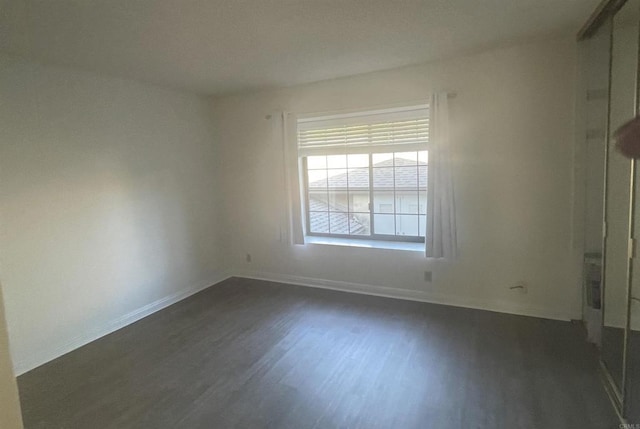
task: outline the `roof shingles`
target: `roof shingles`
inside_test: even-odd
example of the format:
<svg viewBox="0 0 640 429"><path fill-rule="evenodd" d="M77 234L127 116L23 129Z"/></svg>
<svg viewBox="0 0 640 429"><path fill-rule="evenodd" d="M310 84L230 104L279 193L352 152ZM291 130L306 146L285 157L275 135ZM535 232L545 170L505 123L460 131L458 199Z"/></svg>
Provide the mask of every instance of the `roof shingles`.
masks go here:
<svg viewBox="0 0 640 429"><path fill-rule="evenodd" d="M373 183L374 189L425 189L427 182L427 163L419 162L401 158L396 158L373 164ZM368 227L358 220L356 216L347 212L342 208L330 204L309 194L309 203L310 233L327 233L349 235L369 235ZM369 189L369 168L353 168L348 170L344 169L338 174L309 183L309 188L314 190L325 189L346 189L348 184L348 189Z"/></svg>
<svg viewBox="0 0 640 429"><path fill-rule="evenodd" d="M373 185L375 189L422 189L426 188L427 182L427 169L428 167L426 163L407 160L400 158L395 158L395 168L392 160L383 161L373 165ZM309 183L309 189L318 189L335 188L339 189L343 188L358 189L369 189L369 168L353 168L348 170L336 170L342 173L327 177L329 179L321 179Z"/></svg>
<svg viewBox="0 0 640 429"><path fill-rule="evenodd" d="M368 228L358 221L356 217L345 212L336 207L318 199L310 197L309 202L310 232L314 233L327 233L349 235L364 235L368 234Z"/></svg>

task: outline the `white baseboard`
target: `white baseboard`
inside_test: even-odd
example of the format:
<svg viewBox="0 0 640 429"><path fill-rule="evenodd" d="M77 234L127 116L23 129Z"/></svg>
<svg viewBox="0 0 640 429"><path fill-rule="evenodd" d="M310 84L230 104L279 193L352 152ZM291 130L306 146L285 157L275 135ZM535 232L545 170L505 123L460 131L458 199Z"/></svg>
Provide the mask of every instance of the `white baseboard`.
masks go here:
<svg viewBox="0 0 640 429"><path fill-rule="evenodd" d="M541 318L566 321L573 319L580 319L581 316L556 311L545 308L529 306L505 301L485 300L441 294L437 294L421 291L394 288L364 284L305 277L285 274L242 270L234 273L234 277L240 277L284 283L302 286L335 290L345 292L362 294L452 306Z"/></svg>
<svg viewBox="0 0 640 429"><path fill-rule="evenodd" d="M18 376L23 374L54 359L113 332L133 323L182 300L229 278L229 274L225 272L218 272L213 278L187 289L175 293L148 304L124 315L114 320L103 326L86 330L70 340L57 344L49 345L33 353L26 358L14 362L14 373Z"/></svg>
<svg viewBox="0 0 640 429"><path fill-rule="evenodd" d="M565 321L572 319L572 315L553 311L545 308L534 307L503 301L484 300L412 290L338 281L275 273L252 271L237 271L232 276L284 283L302 286L335 290L345 292L362 294L460 307ZM33 353L25 359L17 360L14 364L14 373L19 376L54 359L137 321L231 277L228 272L220 272L214 278L193 287L173 294L139 308L116 319L101 327L87 330L67 341L47 346Z"/></svg>

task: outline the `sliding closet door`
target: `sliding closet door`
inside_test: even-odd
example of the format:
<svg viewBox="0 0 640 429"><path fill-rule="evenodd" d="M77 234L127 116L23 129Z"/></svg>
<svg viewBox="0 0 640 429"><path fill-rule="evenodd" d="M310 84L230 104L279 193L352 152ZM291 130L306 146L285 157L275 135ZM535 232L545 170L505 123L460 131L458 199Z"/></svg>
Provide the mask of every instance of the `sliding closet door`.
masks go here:
<svg viewBox="0 0 640 429"><path fill-rule="evenodd" d="M630 216L632 179L633 173L632 162L617 151L614 144L612 134L621 125L635 116L639 29L637 17L640 0L629 0L613 18L609 128L610 135L607 160L605 217L606 223L604 293L604 308L602 338L602 360L609 373L616 388L619 399L622 399L625 360L624 355L627 318L630 265L629 242L631 222Z"/></svg>
<svg viewBox="0 0 640 429"><path fill-rule="evenodd" d="M640 173L637 168L640 168L640 162L636 160L635 172L634 207L634 222L633 226L635 241L635 253L632 262L632 279L630 292L629 311L629 328L627 340L626 357L625 398L625 415L629 422L640 423L640 254L640 250L638 242L640 239Z"/></svg>
<svg viewBox="0 0 640 429"><path fill-rule="evenodd" d="M635 240L635 251L631 263L631 283L629 293L629 328L627 336L626 363L624 413L629 423L640 423L640 253L638 242L640 235L640 170L640 160L634 160L634 176L633 203L633 216L632 233ZM635 0L631 2L634 8L630 13L631 26L640 27L640 0ZM639 88L636 84L636 115L638 112ZM640 37L636 33L636 53L640 43Z"/></svg>
<svg viewBox="0 0 640 429"><path fill-rule="evenodd" d="M627 365L625 384L626 388L625 403L625 415L629 422L640 423L640 259L637 254L638 249L636 244L636 253L633 263L633 278L631 291L630 312L630 328L628 332L628 338L626 355ZM637 241L640 231L640 174L636 174L635 184L635 199L634 228Z"/></svg>
<svg viewBox="0 0 640 429"><path fill-rule="evenodd" d="M584 167L583 173L584 181L584 284L583 318L588 334L589 341L601 346L602 317L601 302L601 274L603 250L603 198L604 194L608 109L612 20L608 18L594 34L580 42L580 91L583 102L579 104L580 126L578 133L583 139L582 144Z"/></svg>

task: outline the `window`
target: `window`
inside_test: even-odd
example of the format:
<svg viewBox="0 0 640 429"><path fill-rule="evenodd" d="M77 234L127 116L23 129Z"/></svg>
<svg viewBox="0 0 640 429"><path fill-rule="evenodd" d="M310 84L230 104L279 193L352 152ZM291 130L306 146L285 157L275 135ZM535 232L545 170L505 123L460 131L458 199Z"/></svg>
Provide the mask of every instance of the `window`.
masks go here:
<svg viewBox="0 0 640 429"><path fill-rule="evenodd" d="M298 120L298 150L303 171L306 226L307 235L379 240L424 242L426 226L426 196L428 160L428 106L419 106L408 108Z"/></svg>

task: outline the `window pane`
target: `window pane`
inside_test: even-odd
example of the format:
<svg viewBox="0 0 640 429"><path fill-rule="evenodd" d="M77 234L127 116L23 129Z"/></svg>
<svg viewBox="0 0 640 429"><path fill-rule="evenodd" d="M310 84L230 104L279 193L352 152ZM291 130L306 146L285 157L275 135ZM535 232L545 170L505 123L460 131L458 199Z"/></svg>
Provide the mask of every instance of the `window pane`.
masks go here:
<svg viewBox="0 0 640 429"><path fill-rule="evenodd" d="M428 164L428 151L419 151L418 154L418 163L421 164Z"/></svg>
<svg viewBox="0 0 640 429"><path fill-rule="evenodd" d="M418 209L420 214L426 214L427 202L426 192L422 191L420 192L419 193L419 205Z"/></svg>
<svg viewBox="0 0 640 429"><path fill-rule="evenodd" d="M373 185L374 189L385 189L392 190L394 186L394 177L393 168L373 168Z"/></svg>
<svg viewBox="0 0 640 429"><path fill-rule="evenodd" d="M309 192L309 211L328 211L327 197L327 191L321 192Z"/></svg>
<svg viewBox="0 0 640 429"><path fill-rule="evenodd" d="M396 235L403 236L418 236L418 220L419 216L415 215L396 215Z"/></svg>
<svg viewBox="0 0 640 429"><path fill-rule="evenodd" d="M389 167L393 166L393 153L377 153L372 155L373 160L372 158L373 166L376 167Z"/></svg>
<svg viewBox="0 0 640 429"><path fill-rule="evenodd" d="M418 167L419 175L419 184L420 188L426 188L427 184L427 179L428 167L426 166L420 166Z"/></svg>
<svg viewBox="0 0 640 429"><path fill-rule="evenodd" d="M337 191L329 190L328 194L329 202L329 211L347 212L348 210L347 191Z"/></svg>
<svg viewBox="0 0 640 429"><path fill-rule="evenodd" d="M346 190L347 184L347 169L337 169L335 170L329 170L329 174L328 181L329 188L342 188Z"/></svg>
<svg viewBox="0 0 640 429"><path fill-rule="evenodd" d="M374 214L374 232L378 234L395 235L394 215L380 214Z"/></svg>
<svg viewBox="0 0 640 429"><path fill-rule="evenodd" d="M369 165L369 155L367 154L350 154L352 155L348 155L348 167L351 168L364 167L368 167Z"/></svg>
<svg viewBox="0 0 640 429"><path fill-rule="evenodd" d="M330 168L346 168L347 166L347 159L346 155L329 155L331 156L327 156L327 167Z"/></svg>
<svg viewBox="0 0 640 429"><path fill-rule="evenodd" d="M406 189L418 189L418 167L414 166L406 166L404 167L398 167L394 168L395 184L395 188Z"/></svg>
<svg viewBox="0 0 640 429"><path fill-rule="evenodd" d="M370 235L370 217L369 213L350 213L351 219L351 235Z"/></svg>
<svg viewBox="0 0 640 429"><path fill-rule="evenodd" d="M358 190L356 189L365 190L369 189L369 168L350 168L348 171L348 184L350 190Z"/></svg>
<svg viewBox="0 0 640 429"><path fill-rule="evenodd" d="M362 213L354 214L333 212L335 213L330 213L330 230L331 234L350 235L370 235L368 214Z"/></svg>
<svg viewBox="0 0 640 429"><path fill-rule="evenodd" d="M330 232L334 234L349 235L349 218L348 213L344 212L338 213L330 213Z"/></svg>
<svg viewBox="0 0 640 429"><path fill-rule="evenodd" d="M393 191L374 191L373 194L374 203L373 206L373 211L376 213L394 213L394 195Z"/></svg>
<svg viewBox="0 0 640 429"><path fill-rule="evenodd" d="M394 166L402 166L417 165L418 157L418 152L403 152L399 153L394 153Z"/></svg>
<svg viewBox="0 0 640 429"><path fill-rule="evenodd" d="M326 156L310 156L308 157L307 158L307 165L308 169L322 169L326 168L327 164L326 160Z"/></svg>
<svg viewBox="0 0 640 429"><path fill-rule="evenodd" d="M367 236L372 234L410 237L425 236L426 228L426 198L428 151L394 153L312 156L306 157L308 188L309 233Z"/></svg>
<svg viewBox="0 0 640 429"><path fill-rule="evenodd" d="M370 196L368 191L354 191L356 192L350 190L349 195L349 212L358 212L369 213L369 200Z"/></svg>
<svg viewBox="0 0 640 429"><path fill-rule="evenodd" d="M418 191L403 191L396 193L396 212L400 214L418 214L419 207L418 198Z"/></svg>
<svg viewBox="0 0 640 429"><path fill-rule="evenodd" d="M308 186L310 190L317 189L315 190L322 189L326 189L328 184L327 179L328 175L326 170L308 170L307 175L308 173Z"/></svg>
<svg viewBox="0 0 640 429"><path fill-rule="evenodd" d="M315 233L329 233L329 214L325 212L309 212L310 224L310 232Z"/></svg>

